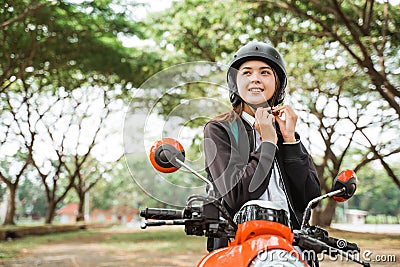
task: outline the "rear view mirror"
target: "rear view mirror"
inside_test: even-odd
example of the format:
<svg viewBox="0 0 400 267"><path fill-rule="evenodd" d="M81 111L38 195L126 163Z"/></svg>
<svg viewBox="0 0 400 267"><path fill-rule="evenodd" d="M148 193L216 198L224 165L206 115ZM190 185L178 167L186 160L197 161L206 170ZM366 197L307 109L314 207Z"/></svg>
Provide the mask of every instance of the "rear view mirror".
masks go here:
<svg viewBox="0 0 400 267"><path fill-rule="evenodd" d="M338 202L343 202L347 200L353 196L356 190L357 181L358 181L357 177L354 171L352 170L345 170L338 174L333 181L332 190L333 191L345 188L345 190L341 193L337 195L333 196L334 200Z"/></svg>
<svg viewBox="0 0 400 267"><path fill-rule="evenodd" d="M152 165L156 169L161 172L165 173L169 173L177 171L182 165L177 162L177 158L180 162L184 162L185 158L185 152L183 147L177 140L170 138L163 138L163 139L156 141L151 148L149 157Z"/></svg>

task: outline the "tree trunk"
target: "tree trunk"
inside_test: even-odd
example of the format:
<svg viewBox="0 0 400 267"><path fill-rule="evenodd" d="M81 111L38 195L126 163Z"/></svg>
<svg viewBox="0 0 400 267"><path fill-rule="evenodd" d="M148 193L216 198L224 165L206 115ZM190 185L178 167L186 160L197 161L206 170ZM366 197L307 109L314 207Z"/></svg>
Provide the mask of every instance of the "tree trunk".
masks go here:
<svg viewBox="0 0 400 267"><path fill-rule="evenodd" d="M318 203L317 207L315 207L312 211L311 220L310 225L320 225L320 218L319 220L322 210L322 209Z"/></svg>
<svg viewBox="0 0 400 267"><path fill-rule="evenodd" d="M48 208L46 212L45 221L46 224L51 224L54 218L55 213L56 203L55 204L54 200L52 200L48 202Z"/></svg>
<svg viewBox="0 0 400 267"><path fill-rule="evenodd" d="M334 215L337 204L334 200L330 199L328 199L328 201L324 208L323 209L318 215L318 225L322 226L322 227L326 226L330 226Z"/></svg>
<svg viewBox="0 0 400 267"><path fill-rule="evenodd" d="M15 184L12 184L8 186L9 192L9 197L6 215L5 218L3 225L15 225L15 221L14 221L16 206L15 207L16 192L16 188L17 188Z"/></svg>
<svg viewBox="0 0 400 267"><path fill-rule="evenodd" d="M79 196L78 213L76 218L76 222L81 222L85 221L84 215L85 209L84 211L85 197L85 193L80 193Z"/></svg>

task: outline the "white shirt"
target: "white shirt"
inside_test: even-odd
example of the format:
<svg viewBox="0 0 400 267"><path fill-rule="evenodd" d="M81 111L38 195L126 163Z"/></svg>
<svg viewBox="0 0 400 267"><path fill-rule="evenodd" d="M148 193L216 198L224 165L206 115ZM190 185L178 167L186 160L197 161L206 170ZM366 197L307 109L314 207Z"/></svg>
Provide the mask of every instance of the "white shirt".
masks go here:
<svg viewBox="0 0 400 267"><path fill-rule="evenodd" d="M280 171L276 159L274 159L273 168L270 179L269 184L265 192L260 196L259 200L266 200L271 201L280 205L286 210L289 217L290 215L288 203L284 189L284 185L282 180ZM245 112L242 113L242 118L252 126L254 135L255 142L255 150L260 146L262 142L261 137L258 131L254 128L255 118L249 114ZM266 142L271 142L269 141L263 141Z"/></svg>

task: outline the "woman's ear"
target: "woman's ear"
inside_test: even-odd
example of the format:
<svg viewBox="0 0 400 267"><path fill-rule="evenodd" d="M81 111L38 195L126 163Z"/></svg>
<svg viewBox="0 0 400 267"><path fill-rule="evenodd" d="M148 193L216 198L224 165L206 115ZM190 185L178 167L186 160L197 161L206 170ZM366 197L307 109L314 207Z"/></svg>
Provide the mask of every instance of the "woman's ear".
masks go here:
<svg viewBox="0 0 400 267"><path fill-rule="evenodd" d="M237 92L232 92L230 95L230 102L231 102L233 107L235 107L239 105L239 104L243 102L242 101L241 97L238 94Z"/></svg>

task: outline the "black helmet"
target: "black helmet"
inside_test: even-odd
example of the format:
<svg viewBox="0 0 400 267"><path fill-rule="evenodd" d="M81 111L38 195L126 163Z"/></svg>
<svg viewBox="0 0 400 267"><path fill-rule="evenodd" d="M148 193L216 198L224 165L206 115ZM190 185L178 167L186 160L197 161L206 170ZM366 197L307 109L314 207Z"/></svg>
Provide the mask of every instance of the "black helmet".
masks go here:
<svg viewBox="0 0 400 267"><path fill-rule="evenodd" d="M236 82L237 71L242 64L247 61L252 60L259 60L265 62L273 68L277 74L280 83L275 100L275 103L271 103L274 105L278 105L283 101L285 94L285 89L287 82L287 78L285 66L284 62L282 57L276 49L269 45L265 43L261 42L250 42L239 49L235 54L233 59L229 65L229 69L227 75L227 80L230 92L230 101L234 107L240 104L242 100L238 93Z"/></svg>

